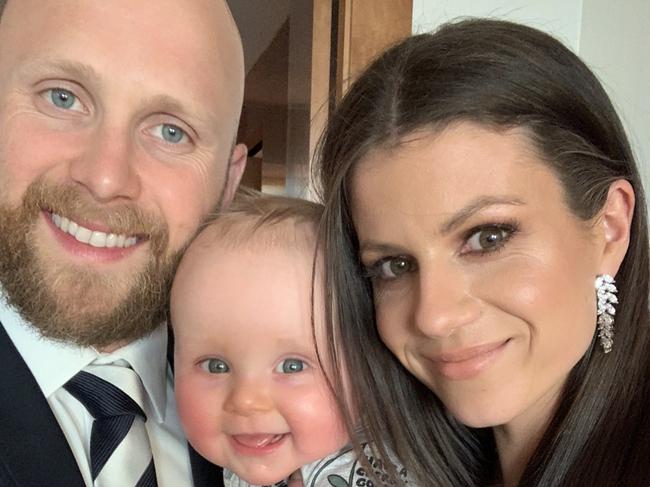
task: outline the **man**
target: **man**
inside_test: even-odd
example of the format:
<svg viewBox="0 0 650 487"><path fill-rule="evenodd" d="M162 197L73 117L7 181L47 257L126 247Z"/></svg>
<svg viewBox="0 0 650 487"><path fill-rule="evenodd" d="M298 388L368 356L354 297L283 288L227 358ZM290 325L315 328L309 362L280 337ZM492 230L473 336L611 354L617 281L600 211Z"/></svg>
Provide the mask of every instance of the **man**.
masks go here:
<svg viewBox="0 0 650 487"><path fill-rule="evenodd" d="M243 93L243 64L241 42L227 7L222 0L12 0L0 2L0 180L0 374L0 486L157 485L218 485L220 475L190 454L176 417L171 371L166 359L167 331L162 318L169 280L180 253L208 215L230 202L245 165L245 147L233 144ZM121 409L113 415L99 410L113 400ZM129 387L119 384L121 374L129 377Z"/></svg>

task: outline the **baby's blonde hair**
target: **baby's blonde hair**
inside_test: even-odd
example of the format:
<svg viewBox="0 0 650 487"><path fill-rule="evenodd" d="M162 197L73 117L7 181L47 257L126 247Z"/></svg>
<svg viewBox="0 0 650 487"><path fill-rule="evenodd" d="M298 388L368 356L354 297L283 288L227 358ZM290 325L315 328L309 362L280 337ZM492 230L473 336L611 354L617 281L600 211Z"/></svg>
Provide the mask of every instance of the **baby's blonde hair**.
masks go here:
<svg viewBox="0 0 650 487"><path fill-rule="evenodd" d="M210 243L215 241L228 247L239 247L249 245L278 246L297 246L302 249L307 246L316 248L316 236L323 212L323 205L303 199L284 196L270 195L246 188L240 188L228 209L217 214L206 223L200 234L210 233Z"/></svg>

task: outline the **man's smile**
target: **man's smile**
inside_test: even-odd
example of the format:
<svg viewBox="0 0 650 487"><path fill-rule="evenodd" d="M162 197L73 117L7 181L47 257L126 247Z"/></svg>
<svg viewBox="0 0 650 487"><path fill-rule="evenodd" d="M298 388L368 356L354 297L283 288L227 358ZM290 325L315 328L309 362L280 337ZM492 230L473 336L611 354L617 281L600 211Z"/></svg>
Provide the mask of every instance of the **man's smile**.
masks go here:
<svg viewBox="0 0 650 487"><path fill-rule="evenodd" d="M63 232L68 234L75 238L79 242L100 248L126 248L134 246L138 243L138 237L121 234L110 233L89 229L68 218L55 213L50 213L50 218L54 225Z"/></svg>

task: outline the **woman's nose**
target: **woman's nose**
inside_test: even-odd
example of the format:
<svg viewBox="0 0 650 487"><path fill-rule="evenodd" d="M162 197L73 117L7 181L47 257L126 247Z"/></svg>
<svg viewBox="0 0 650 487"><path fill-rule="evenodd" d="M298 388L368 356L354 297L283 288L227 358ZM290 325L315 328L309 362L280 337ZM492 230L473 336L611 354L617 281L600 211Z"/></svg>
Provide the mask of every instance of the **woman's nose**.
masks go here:
<svg viewBox="0 0 650 487"><path fill-rule="evenodd" d="M414 299L414 308L413 319L415 328L424 335L431 338L444 338L452 335L460 328L475 321L481 314L481 301L471 294L469 280L460 269L451 264L443 267L436 266L435 272L420 268Z"/></svg>

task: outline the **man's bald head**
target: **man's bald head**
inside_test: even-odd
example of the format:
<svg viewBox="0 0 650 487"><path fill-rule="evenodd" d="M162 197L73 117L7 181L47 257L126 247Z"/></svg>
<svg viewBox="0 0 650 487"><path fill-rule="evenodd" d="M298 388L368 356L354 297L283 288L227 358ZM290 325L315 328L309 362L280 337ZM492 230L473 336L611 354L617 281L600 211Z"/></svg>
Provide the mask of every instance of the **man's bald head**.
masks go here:
<svg viewBox="0 0 650 487"><path fill-rule="evenodd" d="M104 348L136 339L160 323L167 282L177 257L202 223L220 205L229 203L243 171L247 154L244 146L233 147L243 98L244 68L241 40L225 0L156 0L154 9L150 1L14 0L4 4L0 27L0 185L0 279L10 302L46 336ZM80 229L100 238L99 246L81 239ZM74 221L73 235L60 222ZM118 242L129 251L115 251Z"/></svg>

